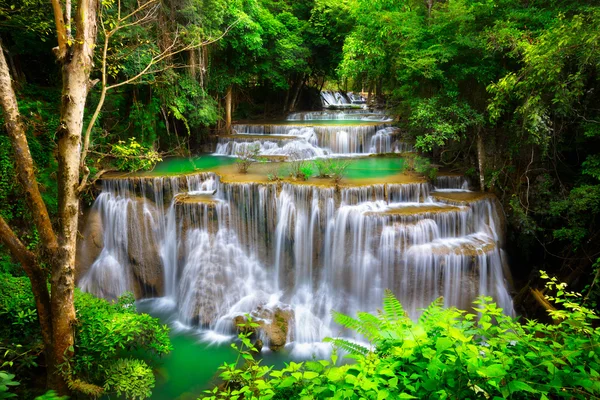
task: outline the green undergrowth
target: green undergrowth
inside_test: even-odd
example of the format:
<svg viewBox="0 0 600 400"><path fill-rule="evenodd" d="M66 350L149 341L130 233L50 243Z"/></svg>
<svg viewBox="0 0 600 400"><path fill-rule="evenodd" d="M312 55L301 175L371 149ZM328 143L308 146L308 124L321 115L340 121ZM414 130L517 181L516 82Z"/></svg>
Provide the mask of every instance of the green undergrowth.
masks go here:
<svg viewBox="0 0 600 400"><path fill-rule="evenodd" d="M76 355L60 367L73 391L84 398L95 398L102 394L115 394L127 399L144 399L150 397L155 381L149 354L165 355L171 351L168 327L149 315L136 313L133 294L122 295L117 302L110 302L76 290L75 295L75 306L77 318L74 351ZM33 398L35 394L30 384L39 372L38 367L43 364L43 345L30 283L27 278L0 274L0 342L0 369L16 375L16 379L26 383L18 398ZM148 353L147 359L132 357L134 351L136 355Z"/></svg>
<svg viewBox="0 0 600 400"><path fill-rule="evenodd" d="M450 308L444 309L441 298L432 303L416 321L411 320L391 292L386 292L382 308L377 314L359 313L356 318L333 312L336 322L366 338L370 344L366 347L344 339L334 338L326 339L336 346L331 359L287 364L285 368L278 370L262 365L252 357L253 347L248 335L240 333L239 361L221 366L221 376L225 383L207 392L204 399L476 399L591 399L600 395L600 329L592 325L598 318L593 311L580 304L580 294L565 291L566 285L544 275L548 279L547 290L555 295L547 298L560 309L549 312L556 324L546 324L535 321L522 321L506 315L488 296L475 300L472 312ZM338 349L343 350L354 363L338 366Z"/></svg>

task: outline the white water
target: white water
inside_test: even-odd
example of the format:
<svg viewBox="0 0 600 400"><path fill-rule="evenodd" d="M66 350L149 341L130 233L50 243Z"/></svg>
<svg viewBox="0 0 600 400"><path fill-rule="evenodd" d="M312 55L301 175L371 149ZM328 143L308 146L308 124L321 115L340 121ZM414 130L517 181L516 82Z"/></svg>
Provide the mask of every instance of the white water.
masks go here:
<svg viewBox="0 0 600 400"><path fill-rule="evenodd" d="M211 172L182 177L106 180L94 207L102 221L104 247L78 284L82 289L112 299L126 290L133 290L138 297L163 296L155 305L175 310L181 326L200 326L208 340L224 340L234 335L232 318L249 313L259 320L271 319L275 309L293 311L288 340L294 352L306 357L325 348L317 344L326 336L339 334L340 328L331 320L331 309L350 314L360 311L374 312L380 307L385 288L392 290L412 317L438 297L443 296L445 305L467 308L478 295L491 295L509 315L514 310L507 290L505 257L502 248L501 216L493 198L484 198L462 203L437 200L432 191L468 191L468 182L460 176L439 176L434 183L378 184L340 189L287 183L223 183ZM386 130L352 126L343 131L305 131L284 126L268 128L294 137L270 143L258 141L262 151L285 153L286 146L301 143L315 152L349 152L375 146L374 152L390 152L392 143ZM144 266L159 265L162 283L150 285L154 267L144 276ZM222 143L223 148L254 144L253 140Z"/></svg>
<svg viewBox="0 0 600 400"><path fill-rule="evenodd" d="M303 158L312 158L333 155L363 154L401 152L413 151L413 146L400 140L398 129L388 126L367 124L369 125L351 125L347 126L339 125L310 126L290 125L234 125L233 129L238 134L220 138L215 153L221 155L235 155L251 146L258 146L261 155L299 155ZM264 139L256 137L260 135L267 135Z"/></svg>
<svg viewBox="0 0 600 400"><path fill-rule="evenodd" d="M338 91L326 91L321 91L321 99L323 107L337 107L341 108L348 107L354 105L362 105L366 103L366 99L359 94L350 92L346 93Z"/></svg>
<svg viewBox="0 0 600 400"><path fill-rule="evenodd" d="M289 121L321 121L325 120L352 121L363 121L386 122L391 122L393 119L381 111L374 111L364 110L328 110L322 111L302 112L290 114L287 119Z"/></svg>

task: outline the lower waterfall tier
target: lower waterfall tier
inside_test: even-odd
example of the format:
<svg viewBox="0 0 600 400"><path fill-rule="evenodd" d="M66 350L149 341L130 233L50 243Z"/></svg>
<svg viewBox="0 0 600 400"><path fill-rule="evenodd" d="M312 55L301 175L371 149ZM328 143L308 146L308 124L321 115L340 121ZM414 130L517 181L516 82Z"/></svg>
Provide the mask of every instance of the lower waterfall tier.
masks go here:
<svg viewBox="0 0 600 400"><path fill-rule="evenodd" d="M316 342L339 331L331 319L331 310L352 314L358 311L375 311L380 304L385 289L391 289L414 317L433 300L443 296L445 305L466 308L479 295L492 296L507 313L512 313L512 302L507 289L508 272L502 247L502 222L495 197L465 190L466 182L462 177L439 177L433 186L426 182L374 184L359 186L332 187L288 182L225 182L215 173L199 173L181 177L108 179L88 216L78 263L79 285L82 289L107 298L114 298L129 289L139 298L163 297L176 307L181 322L187 325L198 325L219 335L234 335L236 318L250 313L259 322L265 343L275 350L290 342L297 345Z"/></svg>

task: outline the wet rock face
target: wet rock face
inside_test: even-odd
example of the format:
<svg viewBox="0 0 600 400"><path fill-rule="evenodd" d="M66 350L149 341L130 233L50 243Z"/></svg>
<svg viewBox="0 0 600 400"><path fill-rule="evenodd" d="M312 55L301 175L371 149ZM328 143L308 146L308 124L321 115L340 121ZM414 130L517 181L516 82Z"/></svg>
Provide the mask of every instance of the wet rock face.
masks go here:
<svg viewBox="0 0 600 400"><path fill-rule="evenodd" d="M263 310L259 312L262 319L258 321L260 326L259 328L267 339L268 347L273 351L279 351L286 345L290 323L293 318L293 311L290 309L285 309L277 308L273 310Z"/></svg>
<svg viewBox="0 0 600 400"><path fill-rule="evenodd" d="M210 276L210 279L197 279L192 283L195 287L192 290L188 289L183 291L180 285L180 293L187 293L191 298L181 298L182 309L181 310L185 319L195 325L207 327L218 318L220 310L219 305L226 301L225 297L226 293L223 291L225 278L222 273L222 269L219 264L208 261L198 265L197 268L203 270L205 274ZM185 270L183 279L193 280L194 271Z"/></svg>
<svg viewBox="0 0 600 400"><path fill-rule="evenodd" d="M92 208L84 218L82 226L84 226L83 232L78 244L75 274L76 280L77 282L86 273L100 254L104 246L104 230L101 215L97 208Z"/></svg>
<svg viewBox="0 0 600 400"><path fill-rule="evenodd" d="M109 280L112 273L117 273L122 274L130 284L128 290L132 290L137 298L163 296L164 289L163 265L157 240L154 232L158 213L156 206L151 200L143 197L134 197L126 204L120 204L124 209L122 215L127 216L126 225L116 226L113 220L106 228L102 212L96 207L91 208L82 222L83 232L78 244L76 267L76 278L78 282L87 274L91 267L100 257L105 246L105 229L117 229L127 232L112 241L110 250L112 258L110 260L113 265L111 272L104 268L97 268L95 275L105 276ZM112 297L116 297L121 294L110 292ZM108 262L109 258L105 257L104 261Z"/></svg>
<svg viewBox="0 0 600 400"><path fill-rule="evenodd" d="M148 297L161 296L164 291L164 278L163 265L158 245L154 231L158 215L158 211L155 204L149 200L144 198L136 198L131 204L128 216L128 222L127 253L134 279L138 284L134 289L137 298L144 297Z"/></svg>

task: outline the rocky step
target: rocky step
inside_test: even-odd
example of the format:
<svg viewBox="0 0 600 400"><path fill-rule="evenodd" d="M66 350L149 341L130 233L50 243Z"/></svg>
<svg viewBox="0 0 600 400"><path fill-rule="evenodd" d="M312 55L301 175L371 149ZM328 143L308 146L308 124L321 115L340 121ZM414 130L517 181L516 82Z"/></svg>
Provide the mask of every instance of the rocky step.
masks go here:
<svg viewBox="0 0 600 400"><path fill-rule="evenodd" d="M215 206L221 201L213 196L217 192L215 190L207 193L196 193L192 192L184 193L177 194L174 198L176 204L201 204L209 206Z"/></svg>
<svg viewBox="0 0 600 400"><path fill-rule="evenodd" d="M453 256L451 255L474 257L488 254L497 250L497 246L493 239L485 234L481 233L477 233L462 237L454 238L437 239L429 243L417 245L410 247L407 253L408 257L417 257L425 255L440 256Z"/></svg>
<svg viewBox="0 0 600 400"><path fill-rule="evenodd" d="M220 136L219 140L221 143L229 141L282 141L299 140L300 137L292 135L280 135L258 134L251 134L239 133L237 134Z"/></svg>
<svg viewBox="0 0 600 400"><path fill-rule="evenodd" d="M495 198L494 194L485 192L463 191L436 191L431 193L431 197L436 200L442 202L451 204L466 205L478 202L482 200L491 199Z"/></svg>
<svg viewBox="0 0 600 400"><path fill-rule="evenodd" d="M403 206L395 204L385 209L378 211L370 211L364 214L371 217L371 215L378 216L421 216L426 217L441 214L456 213L466 211L467 207L461 207L443 204L427 203L423 203L416 205L414 204Z"/></svg>

